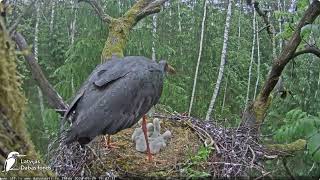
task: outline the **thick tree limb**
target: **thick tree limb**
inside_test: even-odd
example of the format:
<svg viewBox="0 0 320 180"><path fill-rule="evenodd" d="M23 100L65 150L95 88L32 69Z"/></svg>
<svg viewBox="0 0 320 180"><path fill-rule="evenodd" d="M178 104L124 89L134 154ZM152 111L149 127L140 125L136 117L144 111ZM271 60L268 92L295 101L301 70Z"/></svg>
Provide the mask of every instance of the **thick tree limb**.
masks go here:
<svg viewBox="0 0 320 180"><path fill-rule="evenodd" d="M65 104L63 100L56 90L53 87L48 81L46 78L39 65L36 61L34 55L31 53L29 53L24 55L24 57L31 70L32 76L38 85L45 96L51 108L56 109L58 113L62 115L64 114L63 110L67 109L67 104ZM28 46L26 41L24 37L19 33L17 32L12 33L12 38L16 43L18 47L21 51L26 51L28 50Z"/></svg>
<svg viewBox="0 0 320 180"><path fill-rule="evenodd" d="M307 46L305 49L295 52L293 56L291 57L294 58L298 56L303 54L310 53L315 55L320 58L320 49L314 46Z"/></svg>
<svg viewBox="0 0 320 180"><path fill-rule="evenodd" d="M141 10L137 16L137 21L138 21L149 15L160 12L161 8L162 5L167 1L169 0L156 0L150 3L144 8Z"/></svg>
<svg viewBox="0 0 320 180"><path fill-rule="evenodd" d="M91 5L97 14L101 19L103 21L107 23L110 23L113 18L109 15L106 13L104 11L100 4L97 0L78 0L78 2L85 2Z"/></svg>
<svg viewBox="0 0 320 180"><path fill-rule="evenodd" d="M121 17L116 19L112 19L109 25L109 32L108 37L102 52L101 58L102 62L105 61L114 55L121 57L123 56L123 52L126 45L129 34L131 30L140 20L149 15L160 11L162 4L169 0L139 0Z"/></svg>
<svg viewBox="0 0 320 180"><path fill-rule="evenodd" d="M294 56L297 48L302 40L300 33L303 26L310 24L319 16L320 12L320 1L314 0L310 6L309 6L304 15L299 22L292 36L289 41L283 49L280 55L274 60L271 71L260 92L258 98L254 101L253 106L253 111L247 113L253 113L254 118L249 118L243 117L243 123L249 126L258 128L255 130L259 130L260 126L263 122L267 110L271 102L270 94L274 88L277 83L282 72L285 67Z"/></svg>

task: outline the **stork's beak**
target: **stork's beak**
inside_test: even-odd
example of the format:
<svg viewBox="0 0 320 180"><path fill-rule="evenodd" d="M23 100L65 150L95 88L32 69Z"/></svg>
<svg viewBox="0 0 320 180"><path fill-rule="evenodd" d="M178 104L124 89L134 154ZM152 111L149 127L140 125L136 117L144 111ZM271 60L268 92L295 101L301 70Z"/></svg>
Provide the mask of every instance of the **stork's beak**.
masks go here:
<svg viewBox="0 0 320 180"><path fill-rule="evenodd" d="M176 71L171 65L167 64L167 72L170 74L176 74Z"/></svg>
<svg viewBox="0 0 320 180"><path fill-rule="evenodd" d="M27 155L18 154L20 155L16 155L19 157L25 157Z"/></svg>

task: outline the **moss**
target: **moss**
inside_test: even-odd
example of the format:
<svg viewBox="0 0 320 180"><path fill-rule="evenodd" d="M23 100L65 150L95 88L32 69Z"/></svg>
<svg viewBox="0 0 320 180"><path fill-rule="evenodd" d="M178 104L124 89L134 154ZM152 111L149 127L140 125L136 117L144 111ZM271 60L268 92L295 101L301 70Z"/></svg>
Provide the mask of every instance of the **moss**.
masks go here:
<svg viewBox="0 0 320 180"><path fill-rule="evenodd" d="M259 95L254 103L254 106L253 106L256 119L256 124L262 124L264 120L266 113L272 101L272 97L270 95L268 98L267 102L265 102L261 101L260 95Z"/></svg>
<svg viewBox="0 0 320 180"><path fill-rule="evenodd" d="M0 86L0 130L1 138L0 149L6 154L12 151L17 151L22 154L24 154L33 159L39 160L39 157L35 151L34 147L25 128L25 124L23 120L24 116L25 104L26 100L22 92L21 85L21 80L17 70L15 59L14 48L8 35L6 32L3 20L0 18ZM11 175L19 176L24 175L22 176L52 175L52 173L48 171L18 171L10 172L2 174L4 172L0 172L0 176L13 176ZM0 158L5 159L6 157ZM0 163L4 163L3 161Z"/></svg>
<svg viewBox="0 0 320 180"><path fill-rule="evenodd" d="M297 140L291 143L287 144L275 144L267 145L268 148L272 150L281 151L291 153L295 153L293 152L304 150L306 145L306 140L300 139Z"/></svg>
<svg viewBox="0 0 320 180"><path fill-rule="evenodd" d="M123 16L117 19L112 19L109 25L109 32L108 37L103 50L102 53L101 57L102 61L105 61L110 58L114 55L121 57L125 56L124 55L123 53L127 42L130 31L138 21L137 18L139 13L148 1L144 0L139 0L139 1L135 3L135 5L128 10Z"/></svg>

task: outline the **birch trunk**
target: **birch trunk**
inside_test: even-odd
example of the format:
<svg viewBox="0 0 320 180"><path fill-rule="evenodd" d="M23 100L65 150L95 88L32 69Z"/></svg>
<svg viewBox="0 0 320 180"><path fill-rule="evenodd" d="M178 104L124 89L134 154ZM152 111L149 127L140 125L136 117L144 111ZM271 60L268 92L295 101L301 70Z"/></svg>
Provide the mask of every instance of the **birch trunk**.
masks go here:
<svg viewBox="0 0 320 180"><path fill-rule="evenodd" d="M194 77L193 88L190 103L189 107L188 116L192 115L191 114L193 104L195 93L197 80L199 68L202 53L203 43L204 30L205 26L206 14L207 0L204 1L203 11L203 15L201 27L200 43L199 48L199 52L197 62L196 69Z"/></svg>
<svg viewBox="0 0 320 180"><path fill-rule="evenodd" d="M257 50L257 77L255 87L254 93L254 97L253 99L257 98L256 97L258 87L260 78L260 63L261 65L260 60L260 51L259 40L260 42L259 35L259 27L258 20L256 20L256 34Z"/></svg>
<svg viewBox="0 0 320 180"><path fill-rule="evenodd" d="M176 2L178 3L178 29L181 34L182 29L181 26L181 18L180 5L180 1Z"/></svg>
<svg viewBox="0 0 320 180"><path fill-rule="evenodd" d="M40 13L40 1L37 1L35 5L36 5L36 18L34 34L34 51L35 59L38 63L38 43L39 31ZM44 104L43 95L41 90L40 87L37 87L39 103L40 108L40 112L42 120L42 121L45 125L44 107Z"/></svg>
<svg viewBox="0 0 320 180"><path fill-rule="evenodd" d="M71 31L70 36L71 46L72 44L73 46L75 37L76 29L77 14L78 12L78 5L77 0L74 0L72 4L73 14L73 19L70 25Z"/></svg>
<svg viewBox="0 0 320 180"><path fill-rule="evenodd" d="M155 43L156 39L157 25L157 15L155 15L157 14L153 15L153 19L152 23L153 27L152 34L152 60L155 61L156 61L156 52Z"/></svg>
<svg viewBox="0 0 320 180"><path fill-rule="evenodd" d="M228 76L227 74L226 82L225 86L223 99L221 111L222 113L224 110L226 98L227 89L228 85Z"/></svg>
<svg viewBox="0 0 320 180"><path fill-rule="evenodd" d="M51 17L49 27L50 34L54 33L53 32L54 19L55 15L55 2L56 1L52 0L51 11Z"/></svg>
<svg viewBox="0 0 320 180"><path fill-rule="evenodd" d="M279 22L279 32L281 35L282 31L282 17L280 16L278 20ZM283 42L281 38L279 40L279 51L281 52L283 44ZM282 9L281 5L281 1L279 0L278 1L278 10L281 11Z"/></svg>
<svg viewBox="0 0 320 180"><path fill-rule="evenodd" d="M224 72L224 67L226 62L227 46L229 34L230 23L232 8L232 0L229 0L227 12L225 27L224 34L223 47L221 56L221 60L218 77L216 83L216 84L212 97L207 113L206 118L206 120L209 120L211 114L214 109L214 105L216 101L220 88L221 83L223 78Z"/></svg>
<svg viewBox="0 0 320 180"><path fill-rule="evenodd" d="M241 21L240 16L241 18L241 14L242 10L241 12L242 7L241 9L242 5L241 7L242 3L241 0L239 0L239 9L238 24L238 54L240 49L240 45L241 31Z"/></svg>
<svg viewBox="0 0 320 180"><path fill-rule="evenodd" d="M73 46L75 37L76 29L77 14L78 10L78 4L77 0L74 0L72 4L73 14L73 19L70 25L71 28L70 39L71 46ZM75 92L74 77L72 74L71 81L71 86L72 94L76 93Z"/></svg>
<svg viewBox="0 0 320 180"><path fill-rule="evenodd" d="M256 20L255 22L256 16L256 12L252 6L253 10L253 38L252 45L251 58L249 68L248 78L247 87L247 92L245 104L245 107L247 107L249 99L250 89L251 78L252 72L252 66L254 57L255 45L255 41L256 35L255 30L256 32L255 28L256 26L255 24Z"/></svg>

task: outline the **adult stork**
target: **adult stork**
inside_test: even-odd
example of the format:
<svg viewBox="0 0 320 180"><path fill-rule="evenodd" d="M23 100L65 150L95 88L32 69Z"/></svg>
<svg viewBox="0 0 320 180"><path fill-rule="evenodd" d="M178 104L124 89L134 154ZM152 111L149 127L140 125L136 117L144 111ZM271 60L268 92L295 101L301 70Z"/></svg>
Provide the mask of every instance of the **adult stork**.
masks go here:
<svg viewBox="0 0 320 180"><path fill-rule="evenodd" d="M146 114L159 100L161 95L166 72L173 73L176 71L164 61L155 62L145 57L139 56L129 56L122 58L112 57L109 61L100 65L94 70L78 92L64 116L65 119L71 117L72 124L70 130L68 130L66 141L67 144L77 141L83 146L91 141L98 135L112 135L124 129L132 127L135 124L143 117L142 125L147 146L148 160L152 159L147 136L146 119ZM108 147L110 144L110 137L108 137Z"/></svg>

